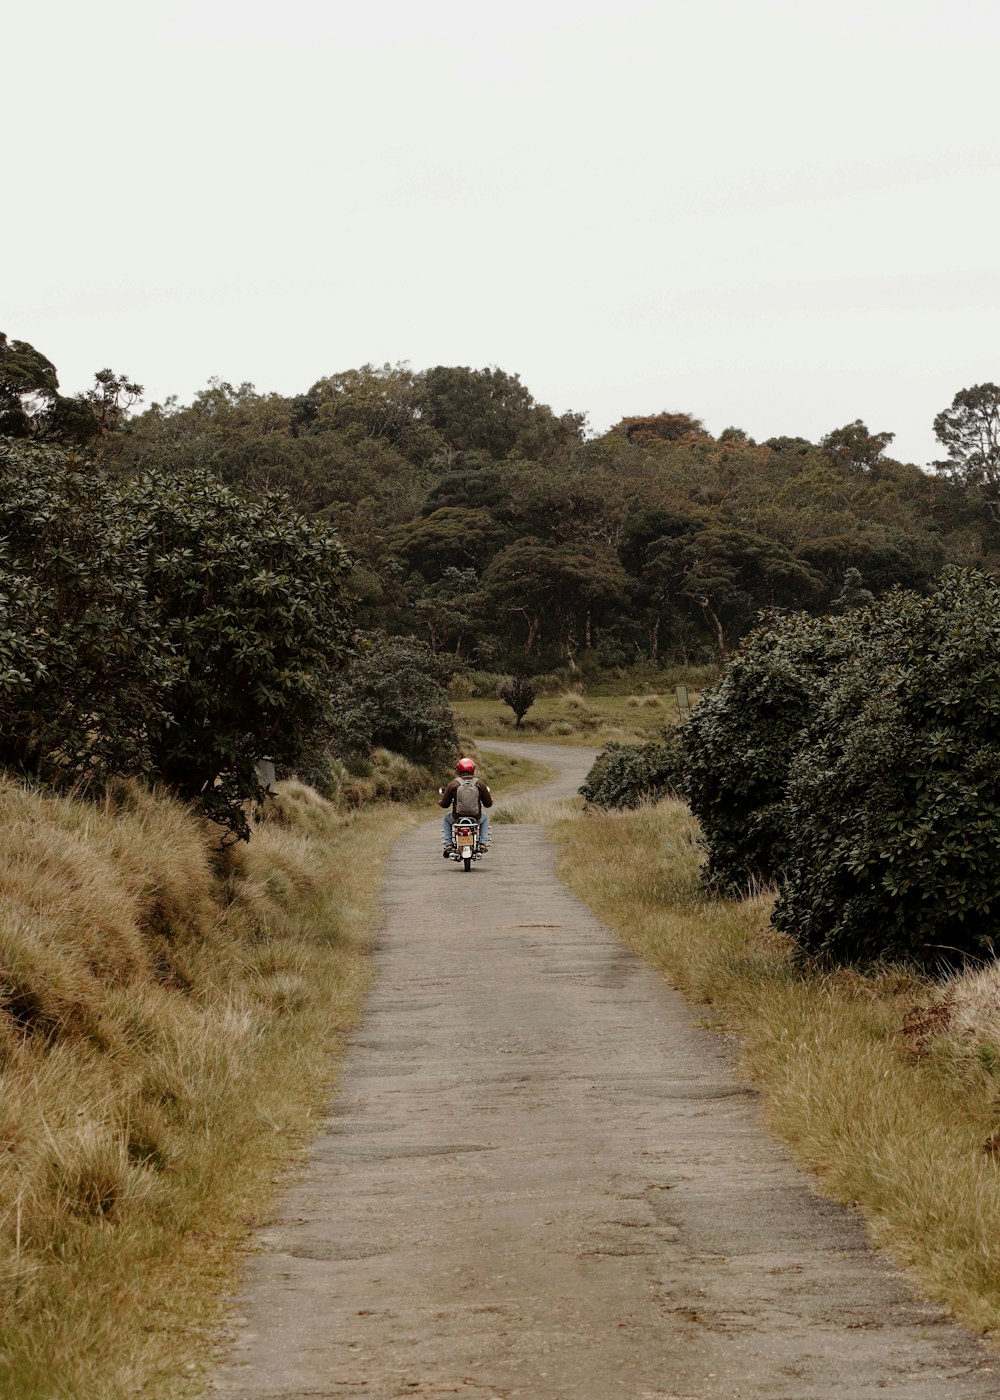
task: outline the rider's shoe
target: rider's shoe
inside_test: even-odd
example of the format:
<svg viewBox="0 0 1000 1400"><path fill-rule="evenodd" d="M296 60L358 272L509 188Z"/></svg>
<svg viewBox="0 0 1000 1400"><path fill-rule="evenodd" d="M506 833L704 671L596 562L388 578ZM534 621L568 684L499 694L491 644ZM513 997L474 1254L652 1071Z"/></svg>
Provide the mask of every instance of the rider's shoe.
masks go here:
<svg viewBox="0 0 1000 1400"><path fill-rule="evenodd" d="M447 845L447 844L443 846L442 853L443 858L447 859L451 854L454 848L452 845Z"/></svg>

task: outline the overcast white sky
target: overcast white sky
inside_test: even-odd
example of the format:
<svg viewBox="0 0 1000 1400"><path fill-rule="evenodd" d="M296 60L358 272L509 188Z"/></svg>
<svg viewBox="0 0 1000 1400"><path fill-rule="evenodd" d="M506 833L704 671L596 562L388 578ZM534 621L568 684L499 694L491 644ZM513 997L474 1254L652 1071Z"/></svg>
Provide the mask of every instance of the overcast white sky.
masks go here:
<svg viewBox="0 0 1000 1400"><path fill-rule="evenodd" d="M714 432L734 423L755 435L819 435L856 417L897 435L895 454L922 463L938 455L930 423L961 386L1000 378L1000 123L998 109L1000 4L990 0L515 0L489 5L455 0L33 0L4 14L0 76L7 135L0 245L0 331L32 343L56 364L64 392L84 388L105 364L146 384L148 401L176 392L185 401L212 376L297 393L323 375L366 363L497 365L519 375L539 401L587 412L596 431L632 413L690 410Z"/></svg>

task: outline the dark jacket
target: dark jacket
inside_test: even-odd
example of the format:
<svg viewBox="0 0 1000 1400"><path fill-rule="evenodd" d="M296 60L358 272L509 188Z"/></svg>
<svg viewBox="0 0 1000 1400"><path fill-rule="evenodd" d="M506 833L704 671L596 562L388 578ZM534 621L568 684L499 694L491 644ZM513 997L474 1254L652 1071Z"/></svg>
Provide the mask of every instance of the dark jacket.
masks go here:
<svg viewBox="0 0 1000 1400"><path fill-rule="evenodd" d="M453 807L459 780L455 778L445 787L439 800L439 804L441 808ZM481 779L477 778L476 783L480 798L481 806L487 808L492 807L493 801L490 789Z"/></svg>

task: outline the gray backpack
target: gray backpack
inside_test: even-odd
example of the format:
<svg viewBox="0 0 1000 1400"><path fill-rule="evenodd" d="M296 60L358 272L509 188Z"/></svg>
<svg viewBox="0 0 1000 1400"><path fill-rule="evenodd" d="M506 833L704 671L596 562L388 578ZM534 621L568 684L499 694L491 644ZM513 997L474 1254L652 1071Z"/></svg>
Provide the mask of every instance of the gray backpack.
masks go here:
<svg viewBox="0 0 1000 1400"><path fill-rule="evenodd" d="M472 777L462 777L457 780L457 786L453 803L454 816L479 818L481 814L481 799L476 779Z"/></svg>

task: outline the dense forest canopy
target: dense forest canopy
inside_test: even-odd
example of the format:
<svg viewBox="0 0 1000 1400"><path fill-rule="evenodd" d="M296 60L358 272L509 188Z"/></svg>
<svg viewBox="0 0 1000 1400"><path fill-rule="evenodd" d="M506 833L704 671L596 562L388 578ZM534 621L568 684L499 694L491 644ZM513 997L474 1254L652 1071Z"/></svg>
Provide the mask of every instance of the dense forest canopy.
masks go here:
<svg viewBox="0 0 1000 1400"><path fill-rule="evenodd" d="M84 449L103 478L124 480L204 469L246 499L279 490L298 512L336 530L352 559L358 622L363 628L422 639L433 652L484 667L525 671L711 659L729 652L762 609L844 610L854 597L880 596L897 584L925 591L949 561L992 569L1000 560L998 411L1000 389L990 383L960 391L934 423L947 455L933 474L891 457L892 433L855 421L833 429L816 443L780 435L760 444L734 426L713 437L696 417L677 411L626 417L605 434L588 437L582 413L557 414L534 398L518 376L496 368L363 366L319 379L303 393L289 397L215 379L187 405L173 399L135 411L142 389L128 377L102 369L89 392L64 398L53 365L29 344L0 337L0 433Z"/></svg>

